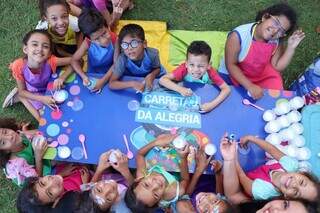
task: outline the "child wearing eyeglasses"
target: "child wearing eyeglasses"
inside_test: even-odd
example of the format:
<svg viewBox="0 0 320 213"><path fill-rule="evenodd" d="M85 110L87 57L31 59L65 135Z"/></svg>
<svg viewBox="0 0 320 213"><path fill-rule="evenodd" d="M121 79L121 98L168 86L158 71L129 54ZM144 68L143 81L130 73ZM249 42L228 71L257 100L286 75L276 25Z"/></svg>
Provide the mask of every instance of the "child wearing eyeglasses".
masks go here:
<svg viewBox="0 0 320 213"><path fill-rule="evenodd" d="M83 84L87 86L91 90L94 92L100 91L103 87L109 80L112 72L110 71L114 61L115 49L116 35L109 30L106 22L102 15L98 11L94 9L83 9L78 21L80 30L86 37L79 48L72 57L71 64L74 70L79 74L83 81ZM84 71L81 65L80 60L87 52L88 56L88 64L87 75ZM88 75L93 73L99 73L104 75L100 78L89 78Z"/></svg>
<svg viewBox="0 0 320 213"><path fill-rule="evenodd" d="M283 90L283 83L281 74L289 64L295 52L296 48L304 38L305 34L300 30L295 30L297 22L297 16L295 10L285 3L279 3L271 6L259 12L256 17L256 22L239 26L230 32L228 36L225 48L225 57L220 65L219 72L226 74L228 78L230 77L233 84L244 86L255 100L263 97L263 88ZM286 36L294 32L288 39L286 48L283 41Z"/></svg>
<svg viewBox="0 0 320 213"><path fill-rule="evenodd" d="M132 88L137 91L142 92L146 89L151 90L153 86L153 82L155 78L162 76L165 72L164 68L161 66L159 56L159 51L154 48L147 47L147 42L145 39L145 35L144 31L142 27L136 24L128 24L123 27L120 32L118 40L122 51L116 61L111 78L109 84L110 89L118 90L119 89ZM144 78L144 80L138 81L122 81L120 80L123 75L135 76Z"/></svg>

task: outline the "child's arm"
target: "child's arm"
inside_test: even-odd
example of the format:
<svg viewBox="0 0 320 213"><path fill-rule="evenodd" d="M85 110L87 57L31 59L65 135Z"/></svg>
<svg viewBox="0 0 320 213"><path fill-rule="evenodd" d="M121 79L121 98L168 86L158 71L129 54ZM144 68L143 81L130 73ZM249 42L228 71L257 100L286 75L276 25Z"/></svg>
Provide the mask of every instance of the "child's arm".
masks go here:
<svg viewBox="0 0 320 213"><path fill-rule="evenodd" d="M71 64L74 70L79 74L83 81L84 86L89 84L89 80L88 76L84 73L83 69L82 69L80 61L82 58L86 53L88 49L89 48L87 43L86 40L84 40L79 48L74 54L72 57L71 62Z"/></svg>
<svg viewBox="0 0 320 213"><path fill-rule="evenodd" d="M43 174L43 164L42 159L48 147L48 145L46 141L42 142L36 143L38 144L33 143L32 146L34 152L35 158L35 165L37 174L41 177Z"/></svg>
<svg viewBox="0 0 320 213"><path fill-rule="evenodd" d="M215 108L217 106L222 102L223 102L226 97L230 94L231 90L229 86L225 83L224 83L218 87L221 89L221 90L218 96L210 102L202 104L201 106L201 110L208 112Z"/></svg>
<svg viewBox="0 0 320 213"><path fill-rule="evenodd" d="M142 82L134 81L123 81L119 80L120 77L116 74L112 73L112 74L109 81L109 88L113 90L118 90L122 89L131 88L136 89L134 90L142 92L144 89L144 84Z"/></svg>
<svg viewBox="0 0 320 213"><path fill-rule="evenodd" d="M240 139L240 143L242 146L246 146L246 145L249 141L254 143L259 146L265 151L269 153L272 157L278 161L285 155L283 152L282 152L277 148L273 145L264 140L261 139L254 136L248 135L249 136L245 136Z"/></svg>
<svg viewBox="0 0 320 213"><path fill-rule="evenodd" d="M160 78L159 83L163 86L171 90L175 91L179 93L183 96L191 96L193 93L191 89L183 87L179 85L174 82L175 78L173 74L172 73L168 73L166 74Z"/></svg>
<svg viewBox="0 0 320 213"><path fill-rule="evenodd" d="M152 89L153 85L153 83L154 79L158 76L160 72L160 68L155 68L157 69L152 70L152 72L148 74L145 78L145 85L147 89Z"/></svg>
<svg viewBox="0 0 320 213"><path fill-rule="evenodd" d="M178 152L180 156L181 160L180 165L179 163L180 171L180 175L181 179L179 185L180 183L180 194L178 195L182 195L186 193L187 188L189 184L190 178L188 170L188 163L187 159L189 152L189 145L186 145L183 150L179 150Z"/></svg>
<svg viewBox="0 0 320 213"><path fill-rule="evenodd" d="M91 180L91 182L97 182L101 180L102 175L105 170L111 166L110 162L109 161L109 157L111 153L111 151L109 151L101 154L99 160L98 165L93 176Z"/></svg>
<svg viewBox="0 0 320 213"><path fill-rule="evenodd" d="M96 84L92 91L95 92L103 88L104 85L108 82L111 77L113 68L113 64L108 71L104 74L102 78L98 79L97 80Z"/></svg>
<svg viewBox="0 0 320 213"><path fill-rule="evenodd" d="M75 3L74 5L72 1L68 0L67 1L67 2L70 8L70 13L74 16L78 17L81 13L82 12L81 8L75 5Z"/></svg>
<svg viewBox="0 0 320 213"><path fill-rule="evenodd" d="M121 156L117 156L117 163L112 163L111 161L111 166L116 170L125 178L129 185L130 185L134 182L134 178L131 173L128 166L128 159L126 155L122 153L121 152Z"/></svg>
<svg viewBox="0 0 320 213"><path fill-rule="evenodd" d="M213 160L212 163L212 170L214 170L215 174L216 189L216 193L224 194L223 183L222 165L222 163L221 162L217 160Z"/></svg>
<svg viewBox="0 0 320 213"><path fill-rule="evenodd" d="M56 66L63 66L68 65L62 75L61 75L56 79L55 79L53 83L53 87L56 91L56 89L62 89L60 88L64 85L63 84L68 77L73 71L72 72L71 61L71 57L65 57L61 58L57 57L56 60Z"/></svg>
<svg viewBox="0 0 320 213"><path fill-rule="evenodd" d="M206 169L210 161L212 156L211 155L208 159L203 149L199 149L196 154L196 168L189 184L185 193L190 195L192 194L197 183L200 177Z"/></svg>
<svg viewBox="0 0 320 213"><path fill-rule="evenodd" d="M225 61L228 71L233 78L249 91L253 98L258 99L262 97L263 95L263 89L257 85L253 84L243 73L241 69L239 68L238 63L238 56L240 52L240 42L238 36L235 32L234 32L229 35L226 43L225 52Z"/></svg>
<svg viewBox="0 0 320 213"><path fill-rule="evenodd" d="M29 99L38 101L43 103L52 108L53 107L55 107L55 101L52 96L48 96L35 94L32 93L27 90L26 89L25 82L22 80L20 80L16 79L18 89L18 93L21 98Z"/></svg>
<svg viewBox="0 0 320 213"><path fill-rule="evenodd" d="M166 146L177 136L175 135L168 134L166 135L161 135L157 137L158 138L143 147L138 151L136 158L137 169L136 173L136 177L139 178L143 176L144 175L143 172L146 167L145 158L145 156L153 147L158 146Z"/></svg>
<svg viewBox="0 0 320 213"><path fill-rule="evenodd" d="M288 45L286 49L285 50L283 45L280 45L273 57L271 62L275 69L281 72L288 66L295 52L296 47L298 46L300 42L304 39L305 35L301 30L297 30L289 37L288 41Z"/></svg>
<svg viewBox="0 0 320 213"><path fill-rule="evenodd" d="M250 195L252 198L252 185L253 181L248 177L247 176L241 167L238 161L236 159L236 168L238 175L239 181L243 189L245 190L246 194Z"/></svg>

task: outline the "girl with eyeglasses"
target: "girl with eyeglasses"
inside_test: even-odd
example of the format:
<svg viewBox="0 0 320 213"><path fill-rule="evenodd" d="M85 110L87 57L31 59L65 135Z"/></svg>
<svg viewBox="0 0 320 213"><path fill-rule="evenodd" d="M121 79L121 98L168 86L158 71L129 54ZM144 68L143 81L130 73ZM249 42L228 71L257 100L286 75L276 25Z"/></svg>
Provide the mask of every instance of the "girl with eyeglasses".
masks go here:
<svg viewBox="0 0 320 213"><path fill-rule="evenodd" d="M225 57L220 65L219 72L223 73L227 79L237 86L241 85L247 90L254 99L260 99L263 95L263 89L283 89L283 82L281 74L289 64L294 54L297 47L306 35L300 30L295 30L297 22L297 15L293 8L284 3L279 3L257 13L256 22L239 26L230 32L228 36L225 48ZM282 39L293 32L293 33L288 39L286 47Z"/></svg>

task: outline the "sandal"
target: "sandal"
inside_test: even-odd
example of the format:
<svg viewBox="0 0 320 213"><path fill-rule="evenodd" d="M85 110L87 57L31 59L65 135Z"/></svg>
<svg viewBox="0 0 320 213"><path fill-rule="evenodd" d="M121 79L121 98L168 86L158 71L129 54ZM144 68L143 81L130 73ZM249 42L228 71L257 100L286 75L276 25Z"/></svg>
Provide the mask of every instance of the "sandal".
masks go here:
<svg viewBox="0 0 320 213"><path fill-rule="evenodd" d="M18 102L18 89L16 86L14 89L13 88L9 94L8 94L3 103L2 108L5 108L13 105L13 104Z"/></svg>

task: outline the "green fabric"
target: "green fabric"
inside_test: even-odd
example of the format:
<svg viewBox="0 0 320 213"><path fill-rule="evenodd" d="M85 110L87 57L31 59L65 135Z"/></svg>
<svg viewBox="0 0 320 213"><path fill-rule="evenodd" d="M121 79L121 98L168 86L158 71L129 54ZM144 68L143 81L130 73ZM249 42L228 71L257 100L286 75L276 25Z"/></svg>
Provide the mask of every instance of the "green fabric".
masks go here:
<svg viewBox="0 0 320 213"><path fill-rule="evenodd" d="M160 174L165 178L169 185L177 181L175 177L165 170L162 166L156 165L152 167L147 171L150 173L155 172Z"/></svg>
<svg viewBox="0 0 320 213"><path fill-rule="evenodd" d="M18 157L24 158L30 166L31 165L35 165L35 159L33 150L32 145L28 138L26 136L22 135L22 142L25 146L25 148L21 151L14 154ZM43 160L43 176L50 175L51 173L51 165L50 160Z"/></svg>
<svg viewBox="0 0 320 213"><path fill-rule="evenodd" d="M198 40L202 40L208 43L212 50L212 54L211 58L212 66L216 69L218 69L220 61L224 54L225 44L228 32L208 31L196 31L174 30L169 30L170 37L169 54L169 63L174 66L178 66L184 61L186 60L186 54L187 46L193 41Z"/></svg>
<svg viewBox="0 0 320 213"><path fill-rule="evenodd" d="M197 79L193 78L191 74L187 74L184 78L184 80L190 82L194 82L206 84L212 84L212 82L209 77L208 73L207 72L200 78L202 79Z"/></svg>

